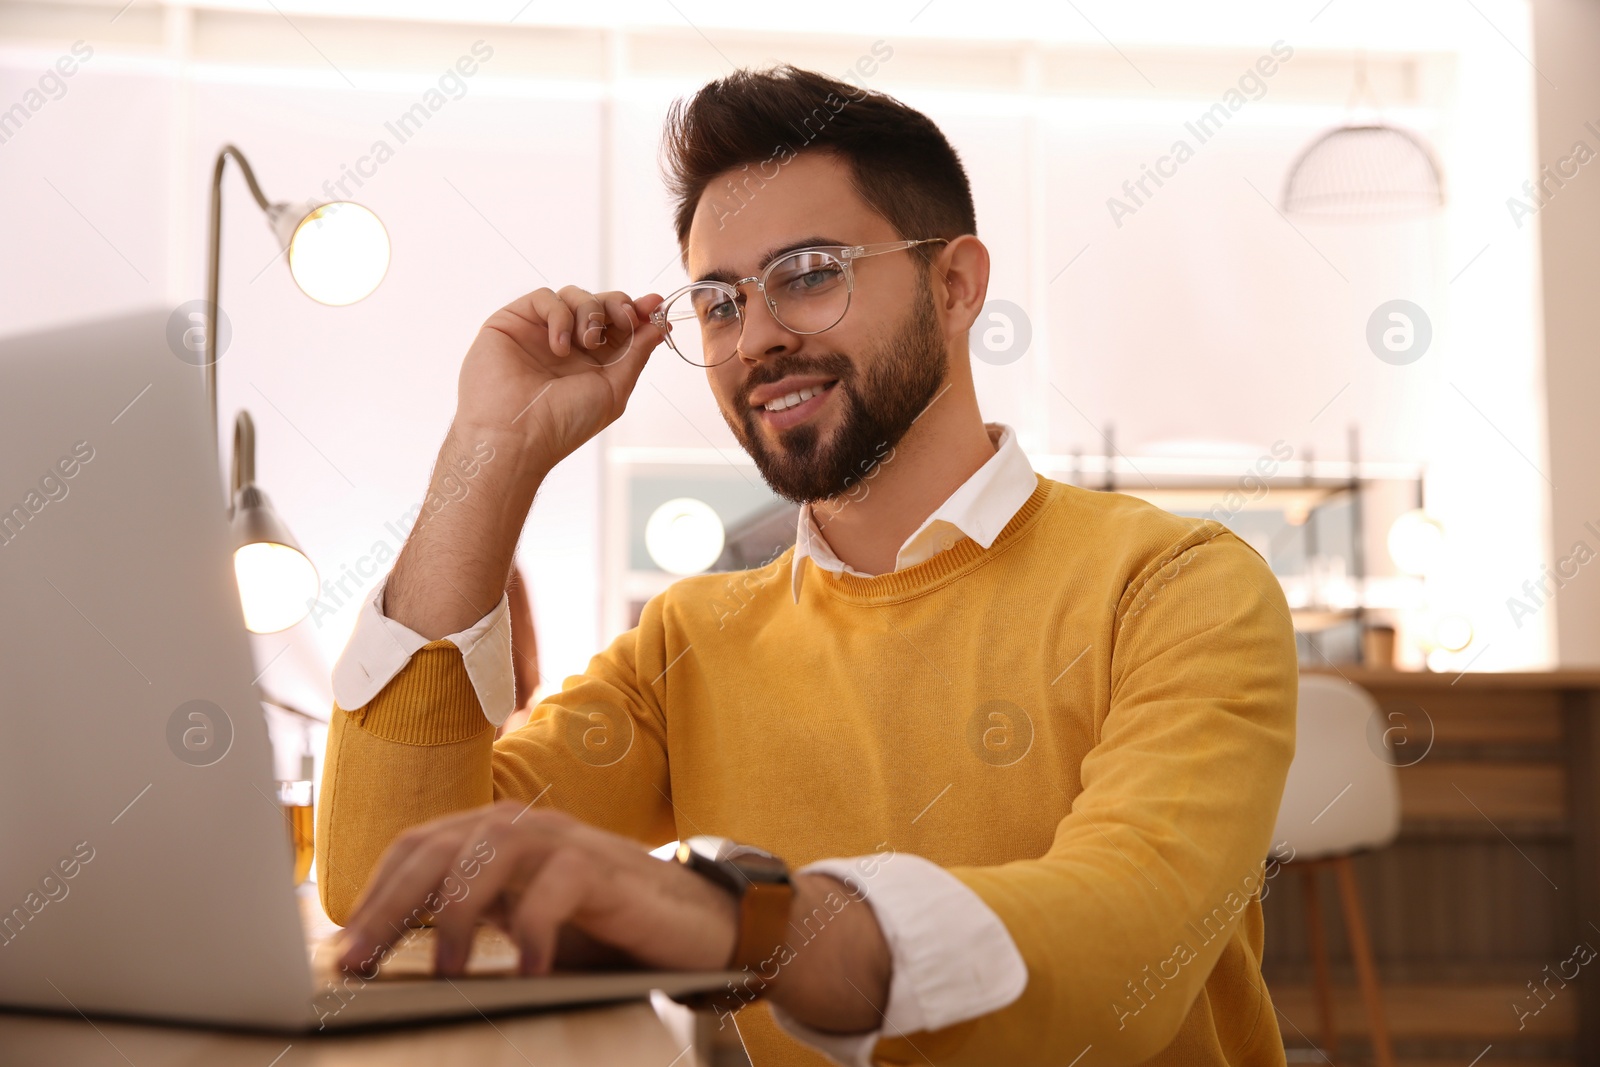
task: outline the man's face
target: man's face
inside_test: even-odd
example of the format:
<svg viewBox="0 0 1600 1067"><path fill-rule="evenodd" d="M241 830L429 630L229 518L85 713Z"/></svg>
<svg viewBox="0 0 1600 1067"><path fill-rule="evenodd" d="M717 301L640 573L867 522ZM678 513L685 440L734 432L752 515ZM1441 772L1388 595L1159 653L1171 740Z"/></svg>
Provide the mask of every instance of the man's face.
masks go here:
<svg viewBox="0 0 1600 1067"><path fill-rule="evenodd" d="M706 372L722 415L773 491L797 504L841 495L895 445L944 386L949 353L921 256L936 256L944 245L926 245L855 262L855 287L843 320L815 335L794 333L775 320L752 282L745 285L743 334L736 355ZM851 245L898 241L900 236L860 198L850 181L848 164L829 153L813 151L796 156L762 186L753 167L714 178L701 198L687 238L687 262L691 279L724 272L735 278L759 276L766 264L787 250L812 245ZM807 390L821 390L800 404L778 410L772 403ZM743 203L727 191L727 178L734 179Z"/></svg>

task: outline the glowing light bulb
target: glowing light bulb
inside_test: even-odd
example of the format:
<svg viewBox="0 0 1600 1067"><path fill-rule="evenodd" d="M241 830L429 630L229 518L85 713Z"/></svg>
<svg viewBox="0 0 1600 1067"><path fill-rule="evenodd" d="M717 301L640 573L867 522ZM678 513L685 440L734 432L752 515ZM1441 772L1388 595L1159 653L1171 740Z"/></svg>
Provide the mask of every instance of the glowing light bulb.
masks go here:
<svg viewBox="0 0 1600 1067"><path fill-rule="evenodd" d="M288 246L289 267L298 286L311 298L326 305L341 306L356 302L373 292L385 277L390 258L390 242L383 224L370 209L351 202L335 202L313 208L296 226Z"/></svg>
<svg viewBox="0 0 1600 1067"><path fill-rule="evenodd" d="M702 501L692 498L675 498L660 505L650 516L645 529L646 548L652 560L665 571L682 576L703 572L714 563L721 554L725 541L724 527L715 510Z"/></svg>
<svg viewBox="0 0 1600 1067"><path fill-rule="evenodd" d="M318 577L314 566L304 554L293 548L269 542L256 542L239 547L234 554L234 568L247 628L256 633L271 633L288 628L304 617L318 596Z"/></svg>
<svg viewBox="0 0 1600 1067"><path fill-rule="evenodd" d="M1416 509L1404 513L1398 517L1390 528L1387 539L1388 550L1397 567L1405 573L1421 576L1436 568L1444 555L1445 535L1443 525L1420 509Z"/></svg>

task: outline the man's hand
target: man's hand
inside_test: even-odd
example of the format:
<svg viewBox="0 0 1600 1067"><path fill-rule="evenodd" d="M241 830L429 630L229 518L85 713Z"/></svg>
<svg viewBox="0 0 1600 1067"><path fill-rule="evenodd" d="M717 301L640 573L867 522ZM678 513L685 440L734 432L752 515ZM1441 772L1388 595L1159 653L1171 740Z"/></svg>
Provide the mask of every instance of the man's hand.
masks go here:
<svg viewBox="0 0 1600 1067"><path fill-rule="evenodd" d="M556 293L546 287L513 301L486 319L463 361L459 377L456 426L464 432L525 437L535 466L552 467L620 416L649 355L665 335L647 319L662 300L654 293L633 301L622 291L593 294L572 285Z"/></svg>
<svg viewBox="0 0 1600 1067"><path fill-rule="evenodd" d="M570 285L557 293L545 288L520 298L489 316L468 350L459 373L457 410L431 477L428 499L448 498L458 470L476 471L466 495L418 521L401 550L385 586L383 614L431 640L465 629L489 613L503 595L515 548L537 490L552 467L621 415L648 357L665 335L647 319L663 299L654 293L633 301L620 291L594 294Z"/></svg>
<svg viewBox="0 0 1600 1067"><path fill-rule="evenodd" d="M436 970L443 976L463 973L476 924L489 920L504 929L520 949L522 974L547 974L554 965L558 936L566 923L601 943L620 949L640 963L656 969L717 970L729 964L737 931L737 905L730 893L678 864L655 859L637 843L550 809L533 810L509 801L452 815L415 827L398 838L380 860L348 920L342 964L355 968L397 937L403 921L430 897L445 905L434 910L432 922L437 931Z"/></svg>
<svg viewBox="0 0 1600 1067"><path fill-rule="evenodd" d="M738 934L738 903L728 891L679 864L656 859L634 840L603 831L559 812L504 801L416 826L396 839L379 862L349 917L339 963L358 972L395 940L413 914L431 914L437 933L435 966L440 976L463 973L476 924L486 920L504 929L521 950L520 972L533 976L550 972L565 934L611 947L646 967L664 970L717 970L729 967ZM791 917L808 922L808 941L794 942L775 972L765 969L769 996L805 1024L842 1034L876 1029L886 1004L890 970L889 950L872 911L840 882L824 876L798 875Z"/></svg>

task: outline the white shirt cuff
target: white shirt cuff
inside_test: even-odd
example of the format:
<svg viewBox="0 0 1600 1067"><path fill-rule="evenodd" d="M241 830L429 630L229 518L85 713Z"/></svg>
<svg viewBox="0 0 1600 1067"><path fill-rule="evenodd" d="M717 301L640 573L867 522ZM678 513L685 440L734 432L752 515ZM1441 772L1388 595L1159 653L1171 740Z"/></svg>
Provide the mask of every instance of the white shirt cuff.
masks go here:
<svg viewBox="0 0 1600 1067"><path fill-rule="evenodd" d="M871 905L891 952L892 972L888 1000L880 1029L866 1034L838 1035L809 1029L774 1004L771 1010L780 1029L848 1067L871 1067L871 1052L879 1039L942 1029L1003 1008L1021 996L1027 984L1027 967L1003 922L970 888L941 867L920 856L892 853L822 861L802 867L798 873L821 873L840 880Z"/></svg>
<svg viewBox="0 0 1600 1067"><path fill-rule="evenodd" d="M370 702L407 664L415 652L430 641L406 626L384 616L382 609L386 575L362 606L350 638L332 671L333 696L341 709L354 710ZM469 628L446 636L462 653L464 664L486 718L496 726L503 724L514 708L514 674L512 665L508 597L504 593L495 608Z"/></svg>

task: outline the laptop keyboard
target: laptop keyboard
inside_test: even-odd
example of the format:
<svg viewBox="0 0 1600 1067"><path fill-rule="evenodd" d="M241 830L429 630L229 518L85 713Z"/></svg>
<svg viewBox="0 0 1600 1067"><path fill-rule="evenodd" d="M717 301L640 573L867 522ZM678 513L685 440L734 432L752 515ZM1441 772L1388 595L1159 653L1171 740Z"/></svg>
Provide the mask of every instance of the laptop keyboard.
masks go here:
<svg viewBox="0 0 1600 1067"><path fill-rule="evenodd" d="M395 943L378 963L376 980L433 978L437 932L431 926L410 931ZM472 948L464 970L467 977L503 977L516 975L519 961L518 947L501 929L490 925L480 925L475 932ZM312 947L313 970L320 976L337 972L338 938L336 934L319 939ZM362 977L372 978L363 969Z"/></svg>
<svg viewBox="0 0 1600 1067"><path fill-rule="evenodd" d="M314 973L321 980L337 975L338 938L342 930L323 912L314 883L305 883L296 890L304 934ZM377 979L411 979L432 977L436 935L434 928L422 927L411 931L396 943L379 962ZM482 923L476 930L465 973L470 976L516 976L520 953L515 943L500 928Z"/></svg>

